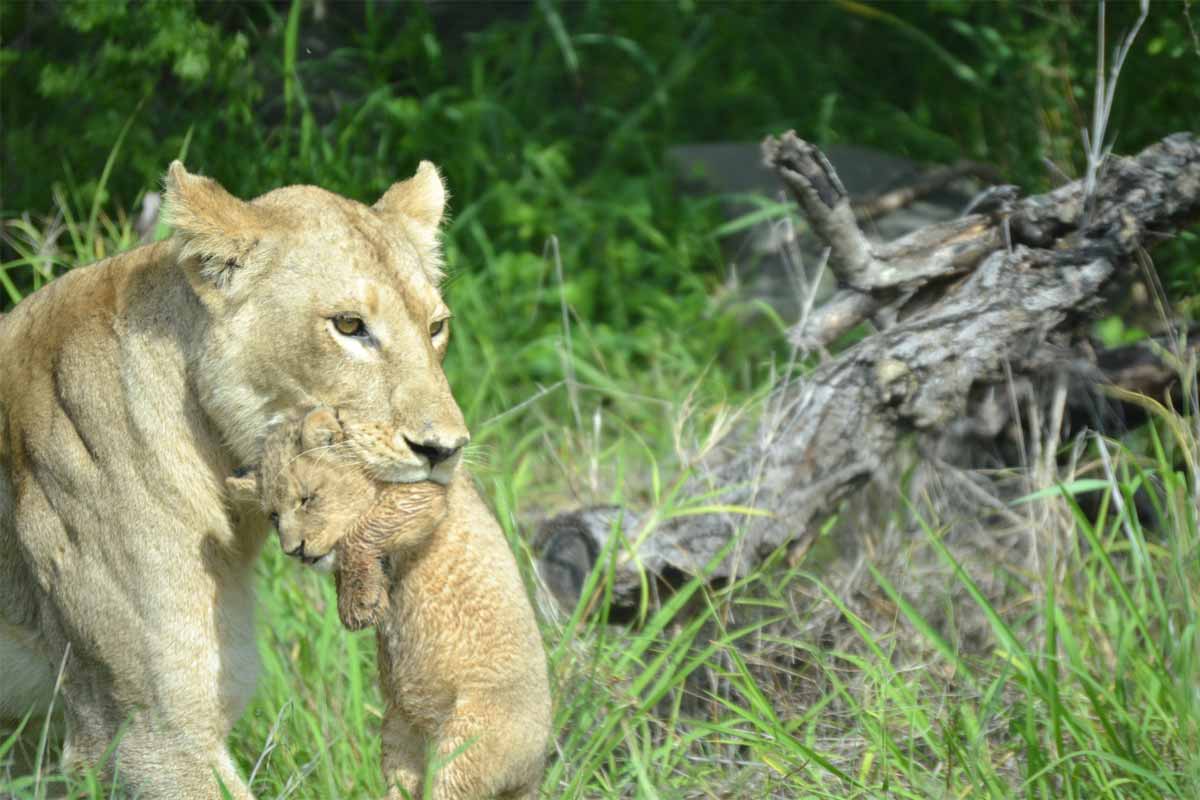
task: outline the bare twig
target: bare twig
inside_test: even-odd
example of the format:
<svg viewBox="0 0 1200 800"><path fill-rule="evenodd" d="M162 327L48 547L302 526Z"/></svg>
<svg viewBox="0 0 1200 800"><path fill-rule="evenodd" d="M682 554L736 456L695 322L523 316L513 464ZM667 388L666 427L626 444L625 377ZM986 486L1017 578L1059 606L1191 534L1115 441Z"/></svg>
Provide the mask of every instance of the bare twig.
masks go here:
<svg viewBox="0 0 1200 800"><path fill-rule="evenodd" d="M1140 0L1140 13L1133 27L1115 51L1111 73L1105 76L1106 5L1105 0L1098 0L1097 67L1095 93L1093 101L1093 115L1091 131L1082 131L1087 158L1084 195L1085 205L1089 208L1103 164L1111 149L1111 144L1106 145L1105 140L1119 75L1136 38L1149 13L1149 0ZM1086 211L1082 220L1086 224L1090 216Z"/></svg>
<svg viewBox="0 0 1200 800"><path fill-rule="evenodd" d="M925 173L908 185L854 202L853 206L856 217L860 222L886 215L911 205L918 200L960 179L970 177L978 178L990 183L997 183L1000 179L999 172L992 166L971 161L963 160L951 165L937 168Z"/></svg>

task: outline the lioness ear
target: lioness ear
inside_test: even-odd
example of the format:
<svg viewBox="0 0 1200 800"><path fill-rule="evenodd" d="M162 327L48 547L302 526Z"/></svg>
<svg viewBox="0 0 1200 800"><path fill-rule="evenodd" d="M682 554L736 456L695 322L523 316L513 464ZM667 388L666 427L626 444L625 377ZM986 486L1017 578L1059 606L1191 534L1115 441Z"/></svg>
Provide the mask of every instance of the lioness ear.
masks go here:
<svg viewBox="0 0 1200 800"><path fill-rule="evenodd" d="M435 233L444 212L447 195L444 185L436 167L430 161L421 161L413 177L393 184L372 208L387 219L401 214L422 228L429 229L431 236Z"/></svg>
<svg viewBox="0 0 1200 800"><path fill-rule="evenodd" d="M440 250L438 234L448 195L441 177L436 167L430 161L421 161L413 177L393 184L375 204L372 208L386 220L405 227L409 231L427 259L432 279L440 279Z"/></svg>
<svg viewBox="0 0 1200 800"><path fill-rule="evenodd" d="M301 426L301 448L306 451L318 448L329 447L344 440L344 434L335 410L329 407L318 407L306 415Z"/></svg>
<svg viewBox="0 0 1200 800"><path fill-rule="evenodd" d="M244 266L267 226L262 211L235 197L210 178L189 173L179 160L171 163L165 178L164 218L181 240L180 262L197 268L197 275L207 283L223 288L231 282L237 270Z"/></svg>

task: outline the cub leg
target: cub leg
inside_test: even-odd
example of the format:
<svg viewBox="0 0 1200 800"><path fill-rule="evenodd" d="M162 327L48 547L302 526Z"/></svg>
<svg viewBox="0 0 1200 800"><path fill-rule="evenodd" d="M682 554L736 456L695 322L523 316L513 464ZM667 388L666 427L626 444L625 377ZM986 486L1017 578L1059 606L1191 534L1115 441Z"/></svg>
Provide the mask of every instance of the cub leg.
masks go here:
<svg viewBox="0 0 1200 800"><path fill-rule="evenodd" d="M390 582L385 572L384 557L389 554L404 558L408 551L423 545L446 514L445 490L433 484L417 484L388 488L377 505L360 517L350 532L339 540L336 546L338 602L339 617L347 629L357 630L378 625L390 607Z"/></svg>
<svg viewBox="0 0 1200 800"><path fill-rule="evenodd" d="M377 625L390 606L388 594L389 582L383 567L382 556L377 548L369 547L354 536L341 539L336 548L337 560L336 581L339 617L346 628L355 631Z"/></svg>
<svg viewBox="0 0 1200 800"><path fill-rule="evenodd" d="M419 800L423 789L425 765L425 740L415 728L399 715L395 709L389 708L385 716L382 733L382 769L389 788L388 800Z"/></svg>
<svg viewBox="0 0 1200 800"><path fill-rule="evenodd" d="M500 713L489 703L468 702L459 706L454 716L441 726L436 755L442 766L436 777L432 800L524 800L537 797L543 758L539 737L531 738L520 722Z"/></svg>
<svg viewBox="0 0 1200 800"><path fill-rule="evenodd" d="M437 756L442 765L434 779L432 800L491 800L492 795L485 792L486 782L482 771L486 768L483 760L476 751L480 743L477 736L451 734L439 741Z"/></svg>
<svg viewBox="0 0 1200 800"><path fill-rule="evenodd" d="M435 776L432 800L493 800L504 787L497 785L497 774L503 768L502 754L495 745L495 732L489 730L484 720L478 717L456 714L441 727L436 753L440 768Z"/></svg>

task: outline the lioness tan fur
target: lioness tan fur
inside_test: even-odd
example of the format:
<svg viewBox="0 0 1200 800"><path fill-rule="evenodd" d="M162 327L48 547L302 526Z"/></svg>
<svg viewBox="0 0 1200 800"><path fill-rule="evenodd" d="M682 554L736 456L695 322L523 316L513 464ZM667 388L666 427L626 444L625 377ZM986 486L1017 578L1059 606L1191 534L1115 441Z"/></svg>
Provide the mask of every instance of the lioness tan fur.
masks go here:
<svg viewBox="0 0 1200 800"><path fill-rule="evenodd" d="M293 409L325 404L338 408L345 433L344 455L377 481L450 483L467 430L441 369L449 335L448 312L439 294L438 226L446 195L436 170L428 162L369 207L311 186L286 187L245 203L175 162L166 177L166 206L173 237L68 273L28 297L0 319L0 670L0 722L43 706L61 664L67 763L99 764L111 743L124 794L149 798L219 798L218 777L235 799L252 797L223 742L253 692L258 667L254 634L253 564L269 527L261 512L231 510L223 481L235 466L256 462L265 432ZM456 491L463 505L453 516L491 520L479 502Z"/></svg>
<svg viewBox="0 0 1200 800"><path fill-rule="evenodd" d="M281 520L280 532L308 543L333 541L338 550L339 610L345 622L347 606L365 614L352 622L378 621L377 646L381 683L387 702L383 731L383 766L395 799L421 797L429 744L436 759L447 761L435 774L431 800L472 800L537 797L549 732L551 707L545 657L536 623L514 560L501 530L460 470L444 493L430 484L378 485L359 470L349 470L328 452L340 436L334 413L320 408L268 438L255 484L268 511ZM390 584L390 604L374 607L366 597ZM389 566L386 578L378 567L385 555Z"/></svg>

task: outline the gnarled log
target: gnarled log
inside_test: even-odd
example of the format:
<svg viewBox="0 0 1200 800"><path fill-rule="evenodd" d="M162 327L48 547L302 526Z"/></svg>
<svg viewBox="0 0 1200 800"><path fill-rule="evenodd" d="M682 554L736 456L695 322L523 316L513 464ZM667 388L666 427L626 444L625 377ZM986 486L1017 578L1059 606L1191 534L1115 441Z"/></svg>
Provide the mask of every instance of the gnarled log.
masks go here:
<svg viewBox="0 0 1200 800"><path fill-rule="evenodd" d="M976 212L951 222L932 225L885 245L872 245L860 231L850 201L833 168L818 149L791 134L764 142L764 157L789 187L811 224L830 249L829 264L842 287L826 304L790 333L793 342L806 350L824 346L868 318L891 323L807 374L780 381L757 422L736 430L694 468L683 496L706 496L705 502L762 509L768 517L716 513L655 520L652 515L607 507L563 513L545 523L540 533L542 574L561 599L573 602L590 567L614 530L623 532L616 560L614 591L618 604L637 604L645 572L657 577L697 573L741 530L742 537L710 574L731 579L785 542L811 536L820 520L890 460L904 432L941 432L966 415L972 388L1002 381L1006 372L1043 369L1046 338L1066 336L1119 275L1129 272L1136 254L1200 218L1200 138L1188 132L1170 135L1133 158L1110 158L1091 197L1080 180L1039 196L1017 199L1011 187L1004 187Z"/></svg>

